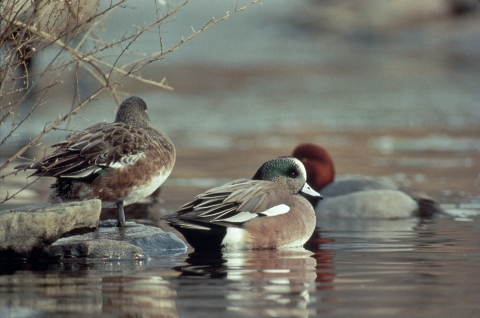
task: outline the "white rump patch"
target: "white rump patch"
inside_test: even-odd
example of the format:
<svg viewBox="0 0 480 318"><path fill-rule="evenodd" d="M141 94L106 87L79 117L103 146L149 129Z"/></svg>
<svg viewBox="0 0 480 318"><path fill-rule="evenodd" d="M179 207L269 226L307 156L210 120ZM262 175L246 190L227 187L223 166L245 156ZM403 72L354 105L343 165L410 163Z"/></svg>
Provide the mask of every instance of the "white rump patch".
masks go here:
<svg viewBox="0 0 480 318"><path fill-rule="evenodd" d="M260 214L268 217L271 216L275 216L280 215L286 213L290 211L290 207L284 204L280 204L280 205L275 206L263 212L259 213Z"/></svg>
<svg viewBox="0 0 480 318"><path fill-rule="evenodd" d="M222 245L224 245L227 249L230 248L239 249L243 248L245 244L243 240L244 238L244 234L245 230L241 228L233 227L227 227L226 235L222 241Z"/></svg>
<svg viewBox="0 0 480 318"><path fill-rule="evenodd" d="M213 220L211 221L213 222L222 222L220 221L235 223L242 223L254 218L258 216L258 214L244 211L242 212L240 212L233 216L228 218L221 218Z"/></svg>

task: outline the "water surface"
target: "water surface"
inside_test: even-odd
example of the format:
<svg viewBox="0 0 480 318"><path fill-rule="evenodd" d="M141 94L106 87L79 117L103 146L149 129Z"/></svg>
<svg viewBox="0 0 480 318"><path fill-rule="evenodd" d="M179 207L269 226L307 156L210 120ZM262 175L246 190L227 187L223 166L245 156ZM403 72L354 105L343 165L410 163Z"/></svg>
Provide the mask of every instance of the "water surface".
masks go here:
<svg viewBox="0 0 480 318"><path fill-rule="evenodd" d="M281 250L266 250L201 254L189 249L188 253L139 261L75 261L60 263L36 263L12 262L0 264L0 316L7 317L245 317L394 316L427 317L450 316L474 317L478 312L480 301L480 218L475 220L458 221L448 218L421 221L416 219L380 221L338 220L325 223L325 229L320 228L304 248Z"/></svg>
<svg viewBox="0 0 480 318"><path fill-rule="evenodd" d="M197 254L191 249L184 254L138 261L114 261L71 260L59 263L12 261L0 263L0 317L343 317L347 316L388 317L476 317L480 309L480 207L479 96L478 19L471 15L464 20L441 20L395 33L385 41L367 41L299 27L303 7L290 1L266 1L235 16L184 46L165 60L143 71L145 77L159 80L165 76L175 90L171 93L127 82L121 91L146 98L154 127L166 131L177 147L177 165L162 190L163 205L150 217L150 223L171 231L158 218L173 212L201 191L236 178L252 176L261 163L276 156L288 155L299 142L313 142L327 147L335 162L337 174L359 174L387 177L403 185L424 191L441 202L452 215L430 220L323 220L311 241L302 249ZM0 152L2 163L50 120L70 110L72 74L63 85L46 96L48 106L33 117L30 125L16 135ZM192 25L196 28L234 8L223 1L195 1L165 29L165 42L174 43L183 35L188 37ZM92 102L67 129L80 129L100 120L112 121L115 105L107 95ZM14 207L44 201L51 180L40 180L0 208ZM111 21L119 32L146 16L141 6L115 17ZM26 172L0 182L0 198L26 186ZM24 155L28 159L38 158L52 149L43 148L66 135L61 131ZM158 48L158 40L147 37L138 51L149 52ZM83 82L81 96L87 96L92 87ZM0 133L6 133L10 127L2 125Z"/></svg>

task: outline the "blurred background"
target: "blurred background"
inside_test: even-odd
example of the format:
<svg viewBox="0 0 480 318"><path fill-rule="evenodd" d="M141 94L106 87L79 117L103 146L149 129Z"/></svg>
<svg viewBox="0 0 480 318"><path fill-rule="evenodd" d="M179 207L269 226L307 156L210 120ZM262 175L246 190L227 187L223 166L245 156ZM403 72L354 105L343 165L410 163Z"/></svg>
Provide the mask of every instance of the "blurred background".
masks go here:
<svg viewBox="0 0 480 318"><path fill-rule="evenodd" d="M203 188L238 177L251 177L260 164L272 157L289 154L300 142L312 142L326 147L333 157L338 174L362 174L388 177L404 185L423 190L444 203L478 204L480 200L480 7L479 1L457 0L392 1L386 0L305 0L301 1L263 0L217 24L141 71L143 78L159 81L163 78L175 90L169 91L127 79L120 89L120 100L132 95L141 96L147 103L154 127L167 133L175 143L178 153L176 166L161 195L165 202L164 208L170 213ZM48 92L44 99L47 106L32 116L30 122L0 149L2 162L42 130L46 123L70 110L75 80L72 68L65 71L63 83ZM185 5L161 30L163 44L168 47L206 25L212 17L219 18L235 9L236 1L200 0ZM140 26L152 17L152 1L128 1L122 10L116 10L103 24L101 36L107 39L119 39L133 26ZM68 125L68 129L82 129L102 120L113 121L117 103L105 93L85 107ZM39 181L3 205L8 207L43 201L52 179ZM142 35L131 49L138 53L152 53L161 48L157 30ZM52 151L48 145L66 137L65 132L58 131L42 138L41 144L29 150L23 157L34 159ZM0 197L25 185L26 172L0 182ZM87 96L97 89L95 82L80 72L79 81L80 95ZM48 64L51 52L47 51L34 61L33 68ZM20 112L28 110L35 99L23 102ZM4 123L0 133L5 134L9 127ZM166 5L167 1L157 1L157 5Z"/></svg>

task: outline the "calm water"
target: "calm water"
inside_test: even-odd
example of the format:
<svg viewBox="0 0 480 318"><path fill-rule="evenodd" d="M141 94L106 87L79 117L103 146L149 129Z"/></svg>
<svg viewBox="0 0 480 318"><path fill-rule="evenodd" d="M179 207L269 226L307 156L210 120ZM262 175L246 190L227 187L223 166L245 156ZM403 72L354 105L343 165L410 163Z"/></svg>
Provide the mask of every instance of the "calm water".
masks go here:
<svg viewBox="0 0 480 318"><path fill-rule="evenodd" d="M386 42L354 40L350 42L343 36L305 30L294 26L304 12L298 4L285 0L266 1L232 18L181 48L160 65L145 70L146 76L158 79L166 76L176 91L169 93L136 86L122 88L126 93L145 97L156 127L166 132L175 142L178 152L176 167L165 187L166 210L172 212L197 193L174 181L212 178L226 180L251 176L261 162L276 156L289 154L295 145L304 141L320 143L329 147L339 172L401 177L401 181L427 192L444 203L470 203L460 208L448 207L458 216L424 221L416 219L388 221L324 220L305 249L256 251L203 255L189 253L140 261L40 263L31 264L20 262L0 263L0 317L289 317L348 316L389 317L476 317L480 311L480 154L478 150L480 112L478 87L480 70L478 26L465 24L474 20L444 21L425 29L411 28ZM185 10L165 33L167 44L204 25L212 16L219 17L235 6L222 1L193 1L191 10ZM62 87L45 99L52 101L28 128L10 141L16 147L26 143L25 133L41 131L47 121L70 109L71 91ZM72 127L83 128L100 119L112 120L114 105L107 96L80 115L93 120L74 119ZM43 199L51 180L42 180L0 208L36 203ZM25 173L0 184L0 196L25 186ZM138 18L130 19L120 16L112 20L121 36L125 26L140 21L142 10L128 11L128 15L138 13ZM43 146L53 143L48 140L25 157L34 158L44 153ZM8 147L2 147L0 156L12 153ZM147 37L142 44L158 43Z"/></svg>
<svg viewBox="0 0 480 318"><path fill-rule="evenodd" d="M242 317L401 316L432 317L444 316L475 317L480 309L480 220L442 218L421 222L417 219L386 221L363 221L355 220L329 221L314 236L304 249L247 251L227 253L197 254L193 252L167 257L136 261L77 262L53 264L2 263L0 271L0 317Z"/></svg>

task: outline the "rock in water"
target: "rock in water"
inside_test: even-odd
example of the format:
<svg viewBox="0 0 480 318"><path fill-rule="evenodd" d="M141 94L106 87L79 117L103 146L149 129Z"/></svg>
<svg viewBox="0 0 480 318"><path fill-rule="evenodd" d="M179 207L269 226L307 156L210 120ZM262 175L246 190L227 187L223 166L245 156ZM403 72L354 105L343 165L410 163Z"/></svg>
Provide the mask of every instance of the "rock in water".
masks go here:
<svg viewBox="0 0 480 318"><path fill-rule="evenodd" d="M97 228L101 207L101 200L89 200L88 201L61 203L63 204L47 204L27 206L15 209L0 211L0 257L27 257L31 256L32 252L39 250L65 236L93 231Z"/></svg>
<svg viewBox="0 0 480 318"><path fill-rule="evenodd" d="M126 242L104 239L80 241L74 240L62 240L58 243L54 243L52 246L48 246L45 250L48 256L48 257L59 258L81 258L85 257L95 259L144 259L146 256L142 249L142 248Z"/></svg>
<svg viewBox="0 0 480 318"><path fill-rule="evenodd" d="M120 228L115 226L116 221L112 220L101 221L98 230L94 232L61 239L45 249L45 251L49 257L62 258L84 258L107 259L141 259L150 256L157 256L172 255L186 252L187 248L186 244L171 232L165 232L159 228L128 222L124 228Z"/></svg>

